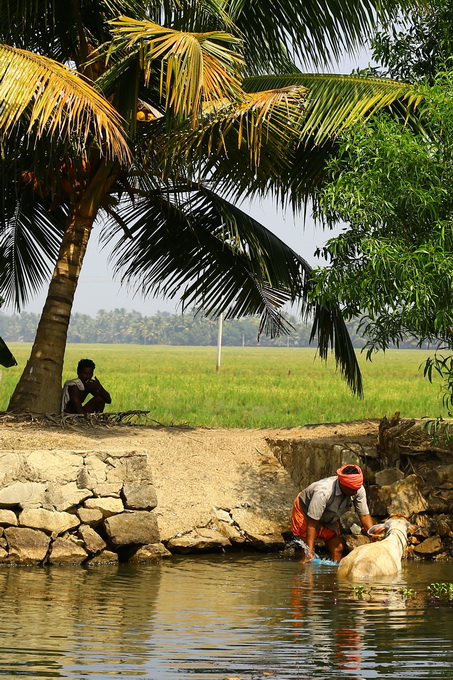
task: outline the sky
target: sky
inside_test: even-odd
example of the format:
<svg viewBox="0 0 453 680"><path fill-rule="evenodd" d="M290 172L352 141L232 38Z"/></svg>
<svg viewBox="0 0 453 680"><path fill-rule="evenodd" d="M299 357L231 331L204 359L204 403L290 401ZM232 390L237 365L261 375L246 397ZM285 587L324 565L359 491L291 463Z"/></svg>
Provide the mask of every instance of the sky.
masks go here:
<svg viewBox="0 0 453 680"><path fill-rule="evenodd" d="M113 280L113 269L108 263L109 252L107 248L101 249L98 242L99 229L95 229L90 239L73 304L73 313L83 313L94 317L99 310L111 311L117 308L140 312L144 316L150 316L161 310L177 314L181 310L177 300L165 300L161 298L149 298L145 299L120 285L119 279ZM316 226L308 213L304 223L303 216L294 217L290 210L285 212L280 209L270 200L243 203L241 207L278 236L313 266L323 264L323 260L317 260L314 256L315 249L322 246L335 232L327 232ZM337 65L324 71L348 74L356 67L364 68L370 60L368 50L364 47L356 56L343 58ZM28 303L21 311L41 313L47 293L46 285ZM2 309L3 314L14 314L14 309L5 305Z"/></svg>
<svg viewBox="0 0 453 680"><path fill-rule="evenodd" d="M99 310L111 311L116 308L124 308L128 311L138 311L144 316L151 316L160 310L178 314L181 310L176 299L170 300L149 298L145 299L120 285L119 279L113 281L113 269L108 263L108 249L101 250L97 241L99 232L96 228L90 240L88 247L74 300L73 313L83 313L94 317ZM270 200L260 203L254 202L246 211L277 235L313 266L318 262L313 256L316 247L332 236L332 232L325 232L315 228L311 219L304 225L303 217L294 218L291 212L281 213ZM42 311L47 292L46 288L25 306L23 311L38 313ZM12 315L13 310L4 305L1 312ZM246 209L245 203L242 208Z"/></svg>

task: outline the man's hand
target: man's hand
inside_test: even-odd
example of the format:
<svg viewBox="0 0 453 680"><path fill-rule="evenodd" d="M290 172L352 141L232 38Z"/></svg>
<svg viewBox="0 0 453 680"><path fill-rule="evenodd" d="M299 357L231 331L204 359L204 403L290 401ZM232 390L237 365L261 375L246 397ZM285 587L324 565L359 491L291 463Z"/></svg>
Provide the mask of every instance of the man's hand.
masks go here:
<svg viewBox="0 0 453 680"><path fill-rule="evenodd" d="M307 516L307 533L305 538L306 546L304 549L305 554L301 561L303 564L313 560L315 556L315 543L316 533L317 521Z"/></svg>
<svg viewBox="0 0 453 680"><path fill-rule="evenodd" d="M360 516L360 520L363 528L362 533L368 537L373 542L380 540L380 536L368 533L369 530L374 524L372 517L368 514L369 515Z"/></svg>
<svg viewBox="0 0 453 680"><path fill-rule="evenodd" d="M308 548L305 550L303 558L300 560L301 564L305 564L311 561L315 558L315 551Z"/></svg>
<svg viewBox="0 0 453 680"><path fill-rule="evenodd" d="M105 391L103 387L97 377L93 377L93 378L89 380L86 386L88 390L92 395L101 394Z"/></svg>
<svg viewBox="0 0 453 680"><path fill-rule="evenodd" d="M88 392L92 394L93 396L100 395L108 405L111 403L111 397L107 390L103 387L99 380L94 376L91 380L86 383L85 386Z"/></svg>

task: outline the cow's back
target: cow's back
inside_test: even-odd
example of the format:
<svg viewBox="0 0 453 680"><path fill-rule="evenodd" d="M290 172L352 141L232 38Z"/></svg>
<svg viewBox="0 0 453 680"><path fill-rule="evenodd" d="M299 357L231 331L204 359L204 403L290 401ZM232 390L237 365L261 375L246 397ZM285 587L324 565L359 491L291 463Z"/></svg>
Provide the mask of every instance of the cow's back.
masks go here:
<svg viewBox="0 0 453 680"><path fill-rule="evenodd" d="M373 543L357 547L340 561L338 569L338 578L348 578L354 580L367 580L381 576L386 576L395 574L401 569L401 555L396 545L388 538L378 543Z"/></svg>

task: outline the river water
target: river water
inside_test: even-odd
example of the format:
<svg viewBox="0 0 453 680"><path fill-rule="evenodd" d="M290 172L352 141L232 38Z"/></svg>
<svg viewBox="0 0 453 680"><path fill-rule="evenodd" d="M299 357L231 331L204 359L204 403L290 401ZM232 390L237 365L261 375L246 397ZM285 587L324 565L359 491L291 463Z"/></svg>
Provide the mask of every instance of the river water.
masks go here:
<svg viewBox="0 0 453 680"><path fill-rule="evenodd" d="M396 579L381 580L370 588L337 581L335 567L323 564L301 565L297 560L271 555L213 555L193 558L171 558L156 565L133 567L126 565L92 568L0 568L1 618L0 677L25 678L185 680L236 679L245 680L288 680L310 678L453 678L453 604L428 597L427 586L433 582L453 582L453 563L407 563ZM407 598L409 588L415 596Z"/></svg>

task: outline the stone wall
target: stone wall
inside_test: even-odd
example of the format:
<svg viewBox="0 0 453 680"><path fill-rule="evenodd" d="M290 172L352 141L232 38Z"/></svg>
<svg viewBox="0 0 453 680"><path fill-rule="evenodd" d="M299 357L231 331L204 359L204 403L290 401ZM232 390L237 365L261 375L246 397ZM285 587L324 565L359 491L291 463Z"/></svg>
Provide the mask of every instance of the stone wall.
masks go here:
<svg viewBox="0 0 453 680"><path fill-rule="evenodd" d="M1 450L0 455L0 562L7 564L98 564L120 560L142 562L177 553L191 553L250 548L266 551L283 548L288 537L291 504L298 490L315 480L330 475L343 463L357 463L363 467L371 514L378 521L398 511L412 518L413 530L409 540L409 551L415 556L443 559L451 557L453 548L453 458L449 452L422 451L406 452L401 470L394 468L382 470L374 434L353 442L344 437L299 438L289 435L266 439L269 451L256 448L257 468L239 467L243 474L233 481L224 477L229 471L210 468L199 489L210 499L203 512L193 514L199 519L181 528L180 516L159 486L160 499L153 483L153 456L147 450ZM341 521L350 548L363 540L355 513L347 513ZM185 480L182 470L177 494L173 498L184 498ZM227 485L233 487L226 503L224 491Z"/></svg>
<svg viewBox="0 0 453 680"><path fill-rule="evenodd" d="M2 451L0 455L0 563L28 565L37 564L97 564L121 561L144 562L179 553L211 552L234 547L248 547L266 551L285 547L282 534L288 522L271 516L264 517L248 508L246 502L235 508L212 507L205 525L192 527L190 531L177 529L162 542L160 538L157 494L153 482L149 453L145 451L122 451L111 449L107 451L41 450ZM212 478L212 486L222 488L222 480ZM256 496L255 487L249 492Z"/></svg>
<svg viewBox="0 0 453 680"><path fill-rule="evenodd" d="M375 445L362 444L354 441L337 443L327 438L316 439L294 438L284 438L280 439L268 439L269 446L278 460L289 473L300 490L316 480L334 475L339 467L347 463L357 464L363 467L366 484L374 481L374 475L372 464L378 457Z"/></svg>
<svg viewBox="0 0 453 680"><path fill-rule="evenodd" d="M407 555L416 558L452 559L453 555L453 455L448 450L430 449L429 442L420 447L407 448L402 458L402 469L394 468L382 469L377 446L357 441L336 443L327 439L269 439L269 445L275 456L289 472L300 489L317 479L333 475L338 467L347 463L359 464L363 468L369 508L372 516L378 523L392 514L403 514L412 521L408 542ZM343 516L341 522L349 550L368 539L360 534L360 522L355 513L351 512Z"/></svg>
<svg viewBox="0 0 453 680"><path fill-rule="evenodd" d="M119 556L130 551L135 554L141 546L152 545L156 553L165 553L165 549L159 542L158 525L153 511L158 502L146 453L135 451L124 452L48 451L34 451L4 452L0 456L0 562L23 564L39 564L92 563L117 561Z"/></svg>

